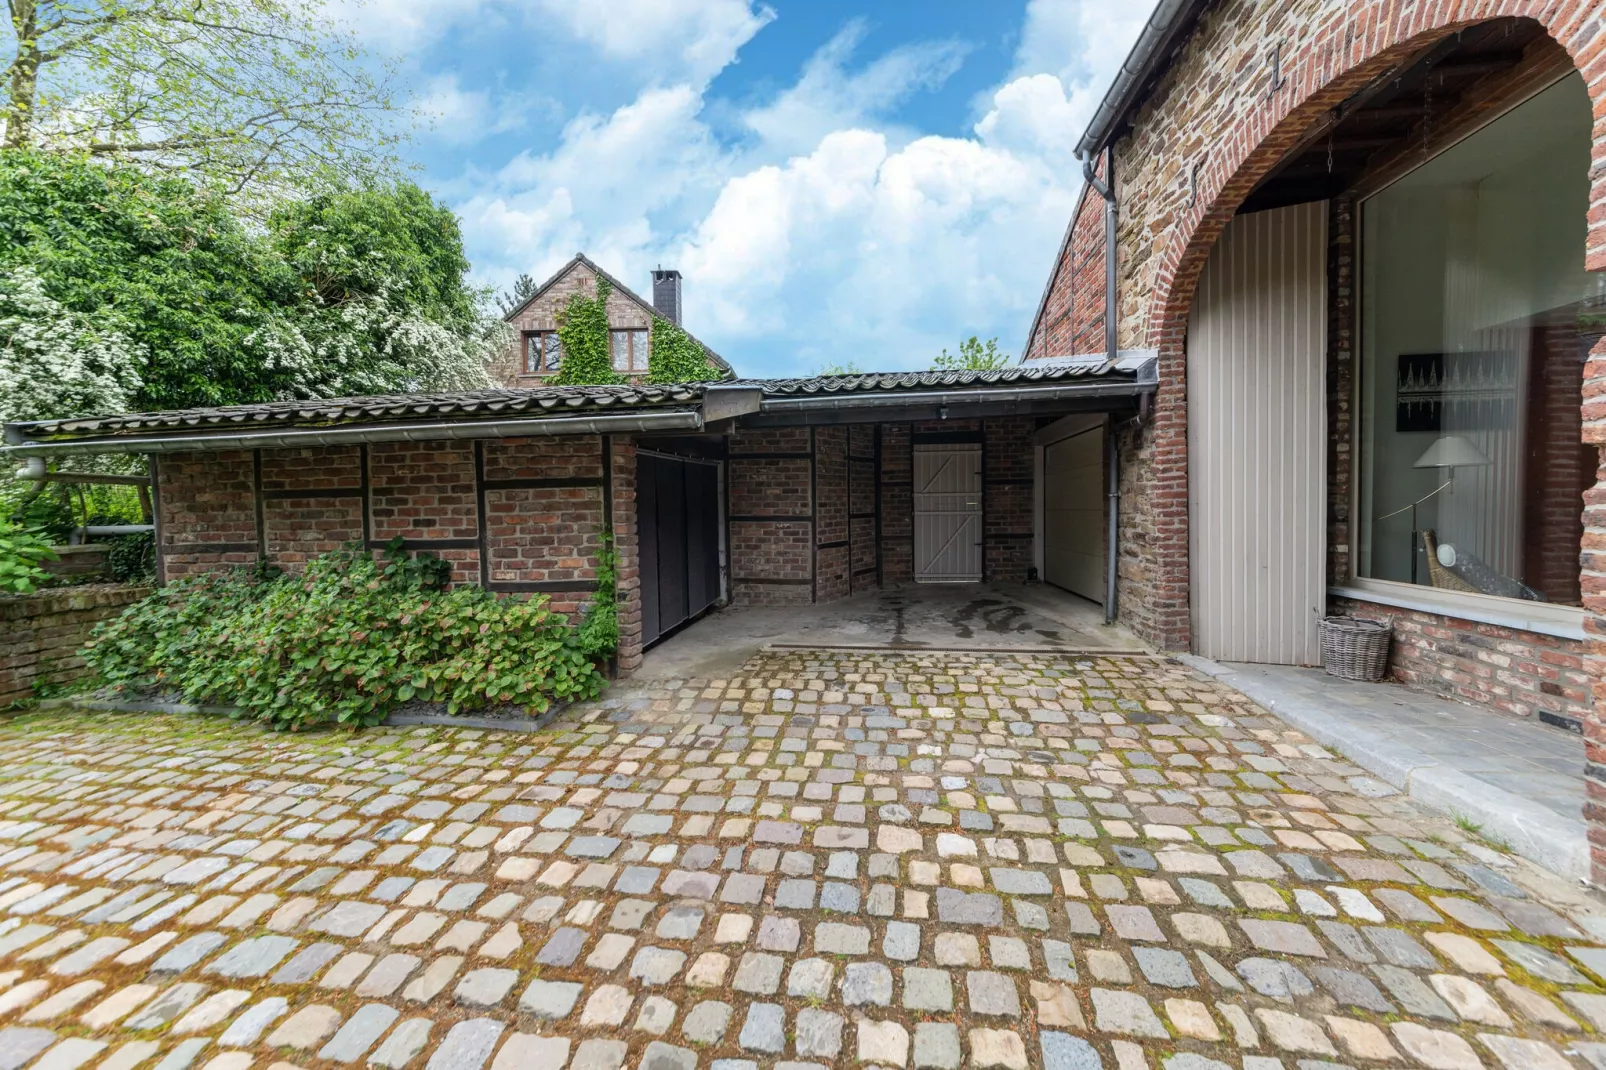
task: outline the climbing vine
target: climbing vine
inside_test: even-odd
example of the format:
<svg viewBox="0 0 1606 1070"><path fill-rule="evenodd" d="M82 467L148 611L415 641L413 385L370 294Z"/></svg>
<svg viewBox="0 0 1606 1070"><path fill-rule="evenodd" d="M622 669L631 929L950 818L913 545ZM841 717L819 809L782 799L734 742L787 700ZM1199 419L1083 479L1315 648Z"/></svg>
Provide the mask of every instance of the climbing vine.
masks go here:
<svg viewBox="0 0 1606 1070"><path fill-rule="evenodd" d="M623 383L623 379L612 370L609 328L606 305L612 287L606 279L598 277L596 296L589 298L580 293L572 295L559 317L558 333L562 349L562 361L554 383L561 385L602 385Z"/></svg>
<svg viewBox="0 0 1606 1070"><path fill-rule="evenodd" d="M648 381L652 383L701 382L719 378L719 373L709 360L703 346L677 324L655 314L652 324L651 332Z"/></svg>

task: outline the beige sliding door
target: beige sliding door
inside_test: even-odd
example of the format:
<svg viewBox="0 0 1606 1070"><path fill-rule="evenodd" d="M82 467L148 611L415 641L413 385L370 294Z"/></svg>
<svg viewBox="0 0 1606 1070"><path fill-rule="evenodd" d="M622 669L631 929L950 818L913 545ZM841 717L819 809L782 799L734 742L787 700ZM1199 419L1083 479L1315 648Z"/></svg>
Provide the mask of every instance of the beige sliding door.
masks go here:
<svg viewBox="0 0 1606 1070"><path fill-rule="evenodd" d="M1229 223L1205 266L1191 310L1187 358L1192 623L1194 652L1219 660L1282 664L1319 663L1318 624L1325 607L1325 493L1326 201L1238 216Z"/></svg>

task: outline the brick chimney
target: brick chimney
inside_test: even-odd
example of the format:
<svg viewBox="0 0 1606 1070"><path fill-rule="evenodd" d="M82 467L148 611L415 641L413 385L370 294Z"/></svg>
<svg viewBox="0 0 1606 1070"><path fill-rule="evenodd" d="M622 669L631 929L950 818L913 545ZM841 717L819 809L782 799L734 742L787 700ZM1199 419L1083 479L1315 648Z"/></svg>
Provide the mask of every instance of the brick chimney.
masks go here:
<svg viewBox="0 0 1606 1070"><path fill-rule="evenodd" d="M681 320L682 304L681 290L682 276L677 270L660 268L652 272L653 289L652 294L653 305L658 314L678 326Z"/></svg>

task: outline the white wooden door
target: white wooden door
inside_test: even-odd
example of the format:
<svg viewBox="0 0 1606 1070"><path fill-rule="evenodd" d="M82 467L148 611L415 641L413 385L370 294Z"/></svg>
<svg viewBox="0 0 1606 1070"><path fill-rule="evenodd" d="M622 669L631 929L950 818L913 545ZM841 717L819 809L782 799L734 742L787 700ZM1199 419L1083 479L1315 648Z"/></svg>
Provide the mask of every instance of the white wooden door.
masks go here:
<svg viewBox="0 0 1606 1070"><path fill-rule="evenodd" d="M1044 450L1043 477L1044 578L1047 582L1101 604L1105 601L1105 551L1107 535L1103 463L1104 429L1101 425L1047 445Z"/></svg>
<svg viewBox="0 0 1606 1070"><path fill-rule="evenodd" d="M981 580L983 558L981 449L977 444L920 444L913 447L914 477L914 567L916 582L964 582Z"/></svg>
<svg viewBox="0 0 1606 1070"><path fill-rule="evenodd" d="M1320 659L1318 625L1325 608L1325 485L1326 202L1316 202L1235 217L1225 229L1203 270L1190 315L1187 358L1191 602L1194 652L1214 659L1277 664L1317 664Z"/></svg>

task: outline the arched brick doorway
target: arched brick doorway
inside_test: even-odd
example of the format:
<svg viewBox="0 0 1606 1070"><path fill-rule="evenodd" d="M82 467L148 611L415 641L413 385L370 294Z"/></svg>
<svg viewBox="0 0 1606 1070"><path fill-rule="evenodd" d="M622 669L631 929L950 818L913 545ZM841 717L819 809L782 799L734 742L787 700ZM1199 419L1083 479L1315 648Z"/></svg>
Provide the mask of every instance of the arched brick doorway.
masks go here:
<svg viewBox="0 0 1606 1070"><path fill-rule="evenodd" d="M1122 345L1152 345L1160 355L1160 384L1149 443L1156 500L1149 540L1159 610L1155 638L1168 647L1187 648L1191 639L1188 622L1189 548L1186 331L1195 287L1217 237L1264 178L1368 85L1407 69L1431 49L1465 31L1498 19L1532 19L1584 76L1594 109L1586 267L1606 271L1606 36L1599 32L1595 5L1473 2L1456 5L1334 4L1303 3L1269 17L1261 3L1229 3L1200 29L1116 149L1116 173L1126 214L1122 235ZM1606 711L1606 468L1598 468L1594 489L1585 497L1581 587L1587 610L1596 710ZM1606 722L1595 712L1588 724L1590 813L1597 876L1606 877ZM1597 344L1583 372L1583 440L1597 448L1606 443L1606 343ZM1276 65L1263 64L1237 95L1203 76L1212 63L1224 71L1276 40ZM1224 42L1235 19L1263 24L1263 35L1235 51ZM1241 107L1245 93L1260 98L1256 107Z"/></svg>

